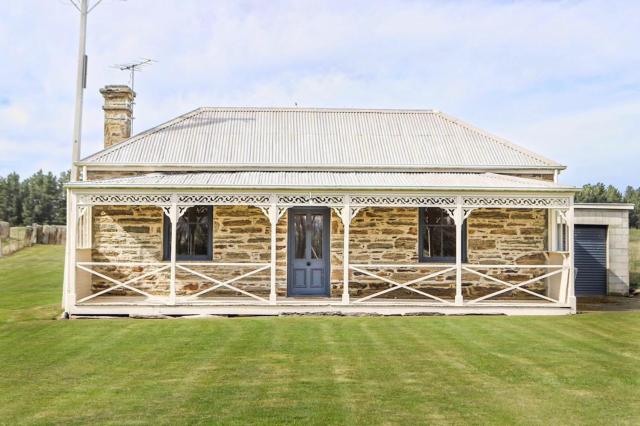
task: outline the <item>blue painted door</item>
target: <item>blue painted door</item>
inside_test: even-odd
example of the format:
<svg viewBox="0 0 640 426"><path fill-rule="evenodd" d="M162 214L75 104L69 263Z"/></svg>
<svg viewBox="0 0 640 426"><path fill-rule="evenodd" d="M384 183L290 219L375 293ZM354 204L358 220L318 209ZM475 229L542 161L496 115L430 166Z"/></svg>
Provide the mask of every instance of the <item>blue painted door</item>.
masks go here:
<svg viewBox="0 0 640 426"><path fill-rule="evenodd" d="M329 210L324 208L297 208L289 210L288 266L288 296L329 296L330 265L329 240L330 214Z"/></svg>

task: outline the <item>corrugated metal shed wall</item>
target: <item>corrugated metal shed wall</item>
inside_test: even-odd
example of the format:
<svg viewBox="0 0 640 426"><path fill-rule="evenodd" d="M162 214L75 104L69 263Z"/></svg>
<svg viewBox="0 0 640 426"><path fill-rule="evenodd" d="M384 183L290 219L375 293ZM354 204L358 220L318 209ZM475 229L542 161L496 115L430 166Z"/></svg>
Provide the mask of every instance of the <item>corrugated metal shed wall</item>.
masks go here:
<svg viewBox="0 0 640 426"><path fill-rule="evenodd" d="M575 266L577 269L576 282L575 287L577 296L585 296L606 295L607 291L607 268L606 264L607 254L607 230L606 226L583 225L575 225Z"/></svg>

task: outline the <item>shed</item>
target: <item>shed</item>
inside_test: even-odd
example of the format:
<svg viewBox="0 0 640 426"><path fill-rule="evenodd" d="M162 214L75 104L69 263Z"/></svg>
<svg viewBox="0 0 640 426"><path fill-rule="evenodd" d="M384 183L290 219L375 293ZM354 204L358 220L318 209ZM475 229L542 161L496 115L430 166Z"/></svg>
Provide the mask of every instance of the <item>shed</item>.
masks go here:
<svg viewBox="0 0 640 426"><path fill-rule="evenodd" d="M626 295L629 291L629 211L633 209L633 204L617 204L575 203L575 266L577 271L575 287L577 297L583 296Z"/></svg>

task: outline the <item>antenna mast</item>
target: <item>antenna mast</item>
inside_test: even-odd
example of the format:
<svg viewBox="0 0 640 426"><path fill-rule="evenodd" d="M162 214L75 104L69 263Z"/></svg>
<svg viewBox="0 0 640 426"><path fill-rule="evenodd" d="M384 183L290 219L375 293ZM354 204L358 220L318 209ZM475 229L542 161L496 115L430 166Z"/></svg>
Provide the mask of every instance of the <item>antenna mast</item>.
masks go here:
<svg viewBox="0 0 640 426"><path fill-rule="evenodd" d="M112 67L120 70L129 72L129 84L133 92L134 91L135 73L141 71L144 67L158 61L147 58L141 58L140 60L128 63L122 64L117 64L112 66ZM135 97L133 102L132 100L131 110L132 108L132 125L135 118L133 115L133 108L135 104Z"/></svg>
<svg viewBox="0 0 640 426"><path fill-rule="evenodd" d="M78 173L76 165L80 158L80 147L81 141L82 119L83 96L86 86L88 58L86 54L86 45L87 15L103 0L96 0L91 7L88 0L68 0L80 13L80 25L77 72L74 123L72 153L72 159L70 181L78 181Z"/></svg>

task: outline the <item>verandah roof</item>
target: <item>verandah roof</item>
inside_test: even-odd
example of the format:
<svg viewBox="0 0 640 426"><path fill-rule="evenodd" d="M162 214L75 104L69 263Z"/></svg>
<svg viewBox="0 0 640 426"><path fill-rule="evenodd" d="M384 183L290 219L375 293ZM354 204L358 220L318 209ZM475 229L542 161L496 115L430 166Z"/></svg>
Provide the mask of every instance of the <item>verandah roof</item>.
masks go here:
<svg viewBox="0 0 640 426"><path fill-rule="evenodd" d="M68 187L85 188L165 188L274 189L318 189L325 190L364 189L387 190L391 189L410 190L472 190L539 191L572 192L575 188L553 182L491 173L432 173L366 172L209 172L187 173L153 173L135 176L92 181L72 182Z"/></svg>

